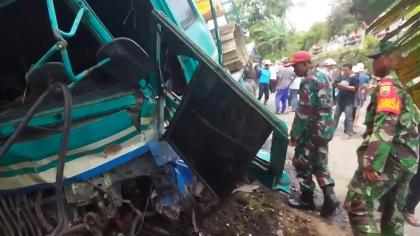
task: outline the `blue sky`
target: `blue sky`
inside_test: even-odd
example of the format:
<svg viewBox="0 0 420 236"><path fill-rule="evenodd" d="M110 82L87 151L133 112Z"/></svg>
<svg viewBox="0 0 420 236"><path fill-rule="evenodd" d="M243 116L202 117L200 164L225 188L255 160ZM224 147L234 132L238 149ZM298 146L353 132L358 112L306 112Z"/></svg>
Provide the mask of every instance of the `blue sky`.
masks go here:
<svg viewBox="0 0 420 236"><path fill-rule="evenodd" d="M288 22L296 27L297 31L307 31L313 23L317 22L324 21L330 13L331 9L330 4L335 0L292 0L294 5L287 13L286 18Z"/></svg>

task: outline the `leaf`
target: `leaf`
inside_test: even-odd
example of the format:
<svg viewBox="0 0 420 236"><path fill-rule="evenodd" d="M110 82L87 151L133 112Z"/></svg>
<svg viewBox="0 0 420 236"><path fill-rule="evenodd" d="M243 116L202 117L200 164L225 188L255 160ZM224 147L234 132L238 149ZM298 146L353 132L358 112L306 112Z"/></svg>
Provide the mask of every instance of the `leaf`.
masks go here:
<svg viewBox="0 0 420 236"><path fill-rule="evenodd" d="M358 16L358 18L359 18L368 24L369 24L382 12L391 6L395 0L352 0L353 4L350 10L351 13Z"/></svg>

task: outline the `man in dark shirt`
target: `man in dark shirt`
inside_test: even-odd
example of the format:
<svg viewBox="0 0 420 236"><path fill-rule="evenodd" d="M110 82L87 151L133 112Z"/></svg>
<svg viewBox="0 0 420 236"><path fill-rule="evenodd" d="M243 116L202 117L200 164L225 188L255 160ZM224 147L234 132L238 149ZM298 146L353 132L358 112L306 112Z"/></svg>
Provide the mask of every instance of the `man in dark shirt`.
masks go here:
<svg viewBox="0 0 420 236"><path fill-rule="evenodd" d="M337 101L336 110L334 116L335 128L337 128L340 117L343 112L345 113L345 132L348 136L348 138L351 138L353 131L353 110L358 83L358 79L357 78L352 71L352 65L350 64L343 65L342 74L341 78L335 82L335 86L340 90L337 96Z"/></svg>

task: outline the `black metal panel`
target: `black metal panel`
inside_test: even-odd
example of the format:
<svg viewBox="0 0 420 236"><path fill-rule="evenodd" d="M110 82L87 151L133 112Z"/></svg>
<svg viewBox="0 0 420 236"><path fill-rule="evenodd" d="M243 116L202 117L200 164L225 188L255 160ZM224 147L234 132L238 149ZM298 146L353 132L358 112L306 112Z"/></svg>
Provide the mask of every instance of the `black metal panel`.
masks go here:
<svg viewBox="0 0 420 236"><path fill-rule="evenodd" d="M159 81L164 81L158 62L161 57L161 42L165 42L165 48L174 55L182 55L192 58L199 64L184 94L180 105L165 134L165 138L196 174L201 177L218 196L223 198L228 195L249 166L251 162L272 131L276 142L272 149L270 172L277 174L282 172L287 150L288 138L287 126L243 88L226 71L207 55L193 42L161 13L153 10L151 23L152 41L156 42L152 57L156 62L156 74Z"/></svg>
<svg viewBox="0 0 420 236"><path fill-rule="evenodd" d="M184 97L183 102L165 135L168 140L202 179L204 179L210 187L219 197L223 197L230 193L235 183L239 180L250 163L266 140L272 130L269 122L249 103L242 97L224 80L229 78L223 78L208 66L204 65L198 69L187 93Z"/></svg>

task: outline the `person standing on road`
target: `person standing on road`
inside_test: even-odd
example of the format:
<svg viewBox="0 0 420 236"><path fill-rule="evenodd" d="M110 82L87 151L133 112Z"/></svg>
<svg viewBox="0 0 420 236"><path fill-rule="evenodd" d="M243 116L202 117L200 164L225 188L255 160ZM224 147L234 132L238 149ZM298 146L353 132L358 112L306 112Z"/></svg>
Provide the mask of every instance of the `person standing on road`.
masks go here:
<svg viewBox="0 0 420 236"><path fill-rule="evenodd" d="M298 98L299 90L301 82L303 78L301 77L295 77L293 80L293 81L290 86L290 104L293 112L297 111L299 99Z"/></svg>
<svg viewBox="0 0 420 236"><path fill-rule="evenodd" d="M366 101L369 84L369 77L365 72L365 67L363 63L358 63L353 70L353 72L357 74L356 75L358 79L358 84L355 99L355 111L353 124L354 126L358 126L358 121L360 113L360 110L363 106L365 102Z"/></svg>
<svg viewBox="0 0 420 236"><path fill-rule="evenodd" d="M358 82L357 81L357 77L353 74L352 69L352 65L350 64L343 65L342 74L343 74L341 78L335 82L335 86L340 90L337 96L337 103L336 110L334 116L335 128L337 128L341 115L344 111L345 115L345 132L348 136L348 138L351 138L353 134L353 110L355 98L357 87Z"/></svg>
<svg viewBox="0 0 420 236"><path fill-rule="evenodd" d="M270 77L269 88L271 93L277 92L276 91L276 86L278 74L278 72L281 66L278 62L277 60L276 62L271 65L270 66Z"/></svg>
<svg viewBox="0 0 420 236"><path fill-rule="evenodd" d="M270 94L269 87L269 83L270 77L271 71L270 73L269 67L271 63L270 61L266 61L262 64L264 64L264 68L261 69L259 80L259 93L258 100L262 100L261 99L263 95L265 96L264 101L264 105L266 105L269 98L269 92Z"/></svg>
<svg viewBox="0 0 420 236"><path fill-rule="evenodd" d="M420 201L420 165L418 165L418 169L416 174L412 179L410 183L409 192L407 196L406 205L404 211L404 217L406 222L411 225L415 227L420 227L420 220L419 220L414 217L415 209L418 204Z"/></svg>
<svg viewBox="0 0 420 236"><path fill-rule="evenodd" d="M292 69L283 66L279 68L277 76L278 77L276 89L276 98L275 102L276 114L284 113L285 113L287 106L287 100L289 93L289 88L292 82L293 82L294 74ZM281 106L280 108L280 104L281 102Z"/></svg>
<svg viewBox="0 0 420 236"><path fill-rule="evenodd" d="M371 101L368 107L365 122L367 127L362 144L357 150L359 166L348 186L348 191L344 206L347 211L354 235L390 235L395 236L404 234L404 219L403 215L408 187L411 179L417 169L418 159L419 131L418 133L419 114L409 94L406 90L394 71L401 62L401 52L388 41L381 41L375 53L369 56L374 59L373 64L374 73L381 78L375 91L371 96ZM380 201L382 206L381 229L377 229L377 222L374 215L374 205Z"/></svg>
<svg viewBox="0 0 420 236"><path fill-rule="evenodd" d="M301 195L297 198L291 198L288 202L291 207L299 209L310 210L315 210L314 195L315 184L312 178L313 174L315 176L319 185L322 189L324 196L324 202L321 211L321 216L326 217L331 216L340 204L335 195L334 188L335 183L330 174L328 167L328 143L332 139L334 131L334 124L332 115L333 97L332 85L325 74L317 73L317 77L310 74L309 70L312 66L311 57L306 51L301 51L293 54L291 59L287 66L293 66L295 73L298 77L303 77L299 91L300 95L300 99L290 134L290 145L295 147L295 153L293 159L293 164L297 173L297 177L302 179L300 185Z"/></svg>
<svg viewBox="0 0 420 236"><path fill-rule="evenodd" d="M333 76L334 70L335 66L336 68L336 64L335 60L329 58L324 61L324 63L320 66L322 66L322 70L324 70L331 82L335 81L333 80L334 74Z"/></svg>

